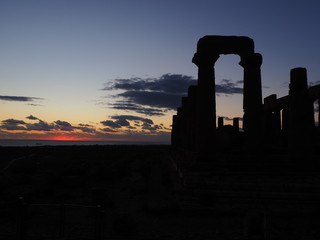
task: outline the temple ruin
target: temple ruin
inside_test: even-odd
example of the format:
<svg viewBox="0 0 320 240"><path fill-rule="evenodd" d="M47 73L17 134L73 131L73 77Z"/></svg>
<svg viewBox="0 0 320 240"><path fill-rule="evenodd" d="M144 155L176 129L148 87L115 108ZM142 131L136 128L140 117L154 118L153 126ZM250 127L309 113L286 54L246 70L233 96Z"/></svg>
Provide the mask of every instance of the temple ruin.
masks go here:
<svg viewBox="0 0 320 240"><path fill-rule="evenodd" d="M320 99L320 85L308 88L307 77L307 72L305 68L295 68L291 70L289 95L278 99L275 94L265 98L262 104L261 70L262 55L255 52L254 42L251 38L242 36L205 36L198 41L197 50L192 61L198 68L198 86L190 86L188 90L188 96L182 98L182 104L177 110L177 114L173 116L172 133L172 146L202 153L214 152L220 140L217 136L224 125L223 118L218 118L218 130L216 126L215 74L214 66L220 54L234 54L239 55L241 60L239 64L243 67L243 131L244 147L250 151L259 151L264 144L285 144L292 153L302 152L311 140L315 129L314 112L314 102ZM239 134L239 118L234 118L232 128L228 131L235 134Z"/></svg>

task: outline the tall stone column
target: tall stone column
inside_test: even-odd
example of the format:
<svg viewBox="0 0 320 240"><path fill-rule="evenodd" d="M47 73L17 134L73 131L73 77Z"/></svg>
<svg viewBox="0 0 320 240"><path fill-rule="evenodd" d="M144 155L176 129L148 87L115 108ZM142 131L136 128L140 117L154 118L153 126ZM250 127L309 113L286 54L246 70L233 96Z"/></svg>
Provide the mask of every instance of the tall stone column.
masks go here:
<svg viewBox="0 0 320 240"><path fill-rule="evenodd" d="M255 53L249 55L241 56L241 62L239 63L244 69L244 73L243 104L244 113L243 120L243 127L246 134L246 138L248 150L257 150L260 148L262 140L262 100L261 77L261 72L260 68L262 63L262 57L260 53Z"/></svg>
<svg viewBox="0 0 320 240"><path fill-rule="evenodd" d="M215 89L215 80L214 65L219 56L218 54L212 54L200 53L196 52L193 58L192 62L198 66L198 85L197 108L197 116L196 125L197 131L196 137L197 149L200 153L211 152L214 148L215 141L216 119L216 112Z"/></svg>
<svg viewBox="0 0 320 240"><path fill-rule="evenodd" d="M172 123L171 140L171 145L174 147L178 147L178 140L179 136L178 127L178 117L177 115L173 115L172 119Z"/></svg>
<svg viewBox="0 0 320 240"><path fill-rule="evenodd" d="M182 114L181 123L181 132L183 133L183 137L181 140L181 144L182 148L187 149L188 149L188 144L190 133L189 129L190 123L190 112L189 101L188 97L182 97L181 106L181 116Z"/></svg>
<svg viewBox="0 0 320 240"><path fill-rule="evenodd" d="M297 155L303 155L307 153L309 144L312 142L312 136L314 125L314 119L313 102L309 100L308 95L307 72L305 68L293 68L290 73L289 98L289 111L288 134L288 139L289 149L292 154Z"/></svg>
<svg viewBox="0 0 320 240"><path fill-rule="evenodd" d="M190 126L190 134L189 149L193 151L197 150L196 149L196 130L197 112L197 92L198 86L190 86L188 89L188 95L190 107L190 120L189 118Z"/></svg>

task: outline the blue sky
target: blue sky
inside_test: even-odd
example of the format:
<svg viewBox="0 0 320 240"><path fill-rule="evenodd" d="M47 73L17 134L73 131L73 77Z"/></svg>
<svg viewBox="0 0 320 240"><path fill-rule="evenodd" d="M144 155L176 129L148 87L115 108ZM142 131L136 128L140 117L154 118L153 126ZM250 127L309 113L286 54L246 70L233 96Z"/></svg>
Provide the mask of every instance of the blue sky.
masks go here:
<svg viewBox="0 0 320 240"><path fill-rule="evenodd" d="M264 97L275 92L279 97L287 95L290 69L296 67L307 67L309 82L316 82L320 80L320 31L317 25L320 21L320 4L317 0L299 1L178 1L120 1L94 1L47 0L31 1L1 0L0 5L0 80L1 86L0 95L1 117L0 138L46 138L58 135L100 139L154 140L168 141L171 117L175 112L172 108L162 108L162 115L148 115L152 109L161 108L161 104L153 105L140 101L139 107L127 104L137 104L130 94L122 94L130 89L117 88L115 84L121 80L128 83L155 82L159 84L168 83L168 76L174 77L181 82L181 88L185 88L185 81L188 77L196 79L197 69L191 61L198 39L205 35L231 35L248 36L255 40L255 50L263 55L262 76ZM235 84L242 79L242 68L238 65L239 57L232 55L220 56L216 64L216 84L232 83L234 87L242 87ZM217 95L217 113L221 116L234 117L242 115L242 95L238 93L222 92ZM117 129L103 123L120 121L116 116L128 116ZM28 97L29 101L23 101L15 97ZM81 129L84 125L92 130L86 132ZM60 123L70 126L69 128L62 128ZM26 118L33 115L36 119ZM35 126L51 126L44 128Z"/></svg>

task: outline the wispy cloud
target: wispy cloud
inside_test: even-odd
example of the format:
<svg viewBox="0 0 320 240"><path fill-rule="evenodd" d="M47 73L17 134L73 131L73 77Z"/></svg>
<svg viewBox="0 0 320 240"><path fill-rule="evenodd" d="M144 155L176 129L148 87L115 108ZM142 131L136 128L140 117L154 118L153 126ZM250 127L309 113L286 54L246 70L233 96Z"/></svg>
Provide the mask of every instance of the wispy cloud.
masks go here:
<svg viewBox="0 0 320 240"><path fill-rule="evenodd" d="M240 84L242 84L243 81L238 81L235 83L228 79L222 79L219 84L216 84L216 93L221 94L227 94L225 95L232 94L242 94L243 92L243 88L237 86Z"/></svg>
<svg viewBox="0 0 320 240"><path fill-rule="evenodd" d="M8 96L0 95L0 100L5 101L9 101L26 102L32 102L38 100L43 100L43 98L32 97L22 96Z"/></svg>
<svg viewBox="0 0 320 240"><path fill-rule="evenodd" d="M223 120L229 121L233 121L233 118L232 118L225 116L217 116L219 119L219 117L223 117L225 119ZM242 117L238 117L241 122L243 119Z"/></svg>
<svg viewBox="0 0 320 240"><path fill-rule="evenodd" d="M166 110L167 109L161 109L153 107L146 107L132 102L132 100L118 100L116 101L118 102L109 104L113 109L129 111L131 111L149 116L162 116L165 114Z"/></svg>
<svg viewBox="0 0 320 240"><path fill-rule="evenodd" d="M320 80L316 81L311 81L308 83L309 87L313 86L318 85L320 84Z"/></svg>
<svg viewBox="0 0 320 240"><path fill-rule="evenodd" d="M38 118L32 115L30 115L26 117L27 119L32 120L38 120Z"/></svg>

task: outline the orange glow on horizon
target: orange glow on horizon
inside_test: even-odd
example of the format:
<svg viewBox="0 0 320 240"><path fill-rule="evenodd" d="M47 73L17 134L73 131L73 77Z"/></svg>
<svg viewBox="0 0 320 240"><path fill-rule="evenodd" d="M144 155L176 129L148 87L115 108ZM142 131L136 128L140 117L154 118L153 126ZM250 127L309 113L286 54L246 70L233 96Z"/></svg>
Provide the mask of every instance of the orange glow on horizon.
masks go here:
<svg viewBox="0 0 320 240"><path fill-rule="evenodd" d="M55 135L57 136L52 136L45 138L41 139L44 140L62 141L85 141L92 140L92 139L77 137L77 136L61 135Z"/></svg>

